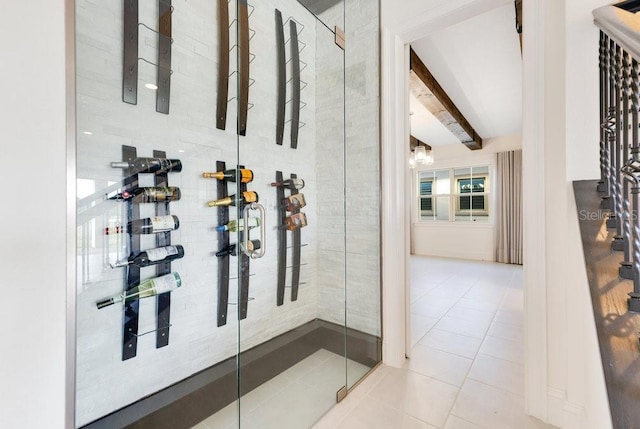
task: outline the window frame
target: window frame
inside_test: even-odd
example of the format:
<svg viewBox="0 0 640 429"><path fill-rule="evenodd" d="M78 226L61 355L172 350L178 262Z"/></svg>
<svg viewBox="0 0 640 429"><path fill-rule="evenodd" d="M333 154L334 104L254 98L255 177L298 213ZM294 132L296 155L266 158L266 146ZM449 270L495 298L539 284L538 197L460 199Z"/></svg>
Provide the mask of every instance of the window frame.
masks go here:
<svg viewBox="0 0 640 429"><path fill-rule="evenodd" d="M416 184L413 204L418 204L414 211L416 223L435 223L485 226L493 224L492 205L491 195L492 175L495 174L493 163L488 162L483 164L471 165L463 165L445 168L435 168L416 170L414 175ZM459 180L484 178L484 192L461 193L459 189ZM460 209L460 197L477 197L481 195L484 199L484 210L473 209L472 200L470 209ZM448 193L437 194L438 172L447 171L449 183ZM448 206L447 218L438 219L438 207L442 207L443 201L438 204L438 199L446 199ZM431 195L421 194L421 183L426 180L431 181ZM422 200L427 198L431 199L431 210L422 211ZM456 171L468 169L469 173L456 175ZM478 173L473 170L484 170Z"/></svg>

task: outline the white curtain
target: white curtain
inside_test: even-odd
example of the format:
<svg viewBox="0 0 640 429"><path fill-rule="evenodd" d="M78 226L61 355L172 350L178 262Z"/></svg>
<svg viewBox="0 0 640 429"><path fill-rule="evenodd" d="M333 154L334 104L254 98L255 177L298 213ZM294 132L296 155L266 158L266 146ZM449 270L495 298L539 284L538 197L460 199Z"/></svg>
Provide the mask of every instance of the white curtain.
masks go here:
<svg viewBox="0 0 640 429"><path fill-rule="evenodd" d="M522 150L497 153L497 215L496 260L503 263L514 264L522 264L523 260L522 195Z"/></svg>

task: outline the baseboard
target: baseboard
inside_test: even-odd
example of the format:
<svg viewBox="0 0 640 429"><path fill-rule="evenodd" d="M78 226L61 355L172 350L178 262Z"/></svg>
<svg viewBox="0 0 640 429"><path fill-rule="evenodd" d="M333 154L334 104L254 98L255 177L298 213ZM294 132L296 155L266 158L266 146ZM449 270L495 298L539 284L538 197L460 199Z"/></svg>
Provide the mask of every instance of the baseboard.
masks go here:
<svg viewBox="0 0 640 429"><path fill-rule="evenodd" d="M582 429L581 423L582 419L583 408L581 405L570 402L566 398L565 392L559 389L549 388L548 391L548 414L547 423L562 429Z"/></svg>
<svg viewBox="0 0 640 429"><path fill-rule="evenodd" d="M564 420L564 410L565 400L566 396L564 391L557 389L552 388L548 388L547 395L547 423L551 424L559 428L563 428Z"/></svg>
<svg viewBox="0 0 640 429"><path fill-rule="evenodd" d="M563 407L565 419L563 429L584 429L582 422L583 407L581 405L565 401L564 408Z"/></svg>

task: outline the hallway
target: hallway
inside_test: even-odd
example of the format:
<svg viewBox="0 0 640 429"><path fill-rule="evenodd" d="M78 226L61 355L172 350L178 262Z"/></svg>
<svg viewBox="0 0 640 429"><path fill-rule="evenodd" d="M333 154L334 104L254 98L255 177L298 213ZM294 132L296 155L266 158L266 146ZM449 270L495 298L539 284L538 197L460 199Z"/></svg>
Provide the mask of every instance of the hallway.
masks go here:
<svg viewBox="0 0 640 429"><path fill-rule="evenodd" d="M319 429L391 428L440 429L533 429L554 428L524 414L523 329L523 302L522 267L494 263L411 256L411 268L412 356L400 370L382 365L342 402L333 408L314 428Z"/></svg>

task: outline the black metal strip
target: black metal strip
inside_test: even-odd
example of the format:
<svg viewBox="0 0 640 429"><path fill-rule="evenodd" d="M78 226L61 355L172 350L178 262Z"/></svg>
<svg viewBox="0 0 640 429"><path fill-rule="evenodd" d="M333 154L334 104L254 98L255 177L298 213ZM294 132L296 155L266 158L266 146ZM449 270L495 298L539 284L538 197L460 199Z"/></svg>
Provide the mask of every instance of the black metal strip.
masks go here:
<svg viewBox="0 0 640 429"><path fill-rule="evenodd" d="M218 79L217 106L216 129L225 130L226 124L228 100L229 73L229 9L227 0L218 0L218 32L219 44L218 67Z"/></svg>
<svg viewBox="0 0 640 429"><path fill-rule="evenodd" d="M228 254L218 258L218 294L217 313L218 317L217 322L218 327L226 325L227 321L229 292L229 281L230 257ZM229 208L226 206L218 206L218 225L222 226L227 224L229 220ZM230 243L228 231L218 231L218 245L220 250L227 249ZM228 196L227 185L227 181L223 180L217 180L217 198L221 199ZM216 161L216 171L226 171L226 163L221 161Z"/></svg>
<svg viewBox="0 0 640 429"><path fill-rule="evenodd" d="M139 17L138 0L124 0L123 19L123 85L122 99L124 103L137 104L138 66L138 25Z"/></svg>
<svg viewBox="0 0 640 429"><path fill-rule="evenodd" d="M249 295L250 263L250 258L245 254L243 250L239 248L238 250L239 266L240 271L239 275L238 302L239 311L238 314L238 319L241 320L247 318ZM243 182L239 181L239 191L238 195L241 195L247 191L247 184ZM244 234L250 234L248 229L245 231L238 232L238 245L243 242ZM244 203L238 203L238 219L241 219L244 207ZM238 170L246 168L242 165L238 165Z"/></svg>
<svg viewBox="0 0 640 429"><path fill-rule="evenodd" d="M136 356L137 352L137 339L139 319L139 301L135 300L124 304L123 340L122 360L127 360ZM130 264L126 271L126 291L140 284L140 269L137 265ZM137 186L138 180L138 175L134 173L129 169L124 170L125 177L124 182L124 189L127 190ZM122 160L131 163L137 156L137 151L135 147L122 145ZM138 219L140 216L139 205L128 201L127 204L127 220ZM129 251L133 254L137 254L140 250L140 235L127 234L130 241Z"/></svg>
<svg viewBox="0 0 640 429"><path fill-rule="evenodd" d="M284 225L284 220L286 217L286 211L283 202L285 197L284 192L285 187L277 186L276 191L277 196L276 203L278 206L278 224L277 237L278 243L277 266L277 305L279 306L283 305L286 279L287 242L287 231ZM283 175L281 171L276 171L275 182L280 184L283 180Z"/></svg>
<svg viewBox="0 0 640 429"><path fill-rule="evenodd" d="M172 11L171 0L158 0L159 14L159 27L158 54L157 89L156 112L167 114L169 113L170 99L171 73L172 39Z"/></svg>
<svg viewBox="0 0 640 429"><path fill-rule="evenodd" d="M291 301L296 301L298 296L299 283L300 277L301 255L301 227L292 232L292 245L293 249L292 256L292 284ZM297 193L297 189L292 185L290 188L292 193ZM292 174L289 176L293 179L297 178L297 174ZM292 212L292 214L299 213L301 209L297 209Z"/></svg>
<svg viewBox="0 0 640 429"><path fill-rule="evenodd" d="M290 20L290 27L291 58L292 66L292 107L291 136L291 148L296 149L298 144L298 140L300 117L300 106L301 102L300 95L301 90L300 71L299 45L296 21Z"/></svg>
<svg viewBox="0 0 640 429"><path fill-rule="evenodd" d="M285 43L282 13L276 8L275 15L276 39L277 43L278 79L277 110L276 133L276 144L281 145L283 144L285 120L286 94L286 66Z"/></svg>
<svg viewBox="0 0 640 429"><path fill-rule="evenodd" d="M171 292L167 292L158 296L157 301L157 320L156 343L156 348L160 348L168 345L169 341L170 318L171 298ZM162 247L171 245L171 232L156 234L156 239L157 247ZM168 172L160 170L154 177L156 186L164 187L168 186ZM171 261L156 265L156 275L161 276L171 273ZM156 203L156 215L161 216L170 214L169 202ZM154 150L152 155L157 158L166 158L166 152Z"/></svg>
<svg viewBox="0 0 640 429"><path fill-rule="evenodd" d="M248 10L247 0L237 0L238 14L238 32L237 36L238 44L238 65L239 81L238 112L237 135L246 136L248 112L250 65L249 29Z"/></svg>

